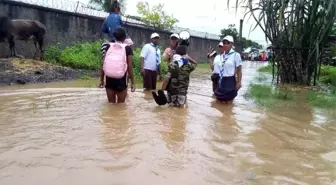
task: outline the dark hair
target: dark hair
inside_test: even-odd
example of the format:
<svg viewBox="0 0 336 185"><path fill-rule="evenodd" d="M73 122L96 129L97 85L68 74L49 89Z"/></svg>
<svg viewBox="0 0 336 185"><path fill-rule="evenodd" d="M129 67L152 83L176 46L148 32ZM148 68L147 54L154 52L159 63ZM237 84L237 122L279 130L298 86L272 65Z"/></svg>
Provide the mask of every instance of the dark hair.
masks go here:
<svg viewBox="0 0 336 185"><path fill-rule="evenodd" d="M187 47L183 45L179 45L176 49L176 54L182 55L186 55L187 53Z"/></svg>
<svg viewBox="0 0 336 185"><path fill-rule="evenodd" d="M120 41L123 42L126 38L126 33L124 29L120 27L118 28L114 31L113 36L115 37L116 41Z"/></svg>
<svg viewBox="0 0 336 185"><path fill-rule="evenodd" d="M116 9L119 9L120 11L120 3L116 0L112 2L110 8L110 12L115 12Z"/></svg>

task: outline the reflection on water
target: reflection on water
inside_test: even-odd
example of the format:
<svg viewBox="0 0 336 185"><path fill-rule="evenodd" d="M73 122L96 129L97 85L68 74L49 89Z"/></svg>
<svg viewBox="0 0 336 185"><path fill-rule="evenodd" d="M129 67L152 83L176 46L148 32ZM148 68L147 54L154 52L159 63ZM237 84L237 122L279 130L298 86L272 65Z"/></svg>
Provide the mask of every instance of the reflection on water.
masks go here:
<svg viewBox="0 0 336 185"><path fill-rule="evenodd" d="M156 106L149 93L138 92L130 93L125 105L114 105L106 103L105 90L93 88L64 88L71 85L50 84L40 88L35 84L32 89L6 90L0 91L0 134L2 142L0 144L0 184L9 185L60 185L74 184L89 185L95 184L104 185L116 184L121 185L143 184L168 185L174 184L189 185L225 184L234 185L267 185L276 184L283 185L299 184L328 185L336 180L335 168L336 154L336 136L335 115L329 115L325 112L304 108L292 110L287 109L262 111L242 97L250 80L255 76L257 64L245 63L243 70L243 86L236 101L231 105L219 104L211 98L211 84L208 74L192 79L187 107L182 109Z"/></svg>

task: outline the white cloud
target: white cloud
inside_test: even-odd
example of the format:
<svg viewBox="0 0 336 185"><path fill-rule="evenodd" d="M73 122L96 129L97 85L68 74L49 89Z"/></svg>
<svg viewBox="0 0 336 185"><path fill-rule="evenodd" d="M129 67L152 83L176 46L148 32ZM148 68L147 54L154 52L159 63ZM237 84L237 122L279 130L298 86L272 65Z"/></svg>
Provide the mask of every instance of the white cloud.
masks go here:
<svg viewBox="0 0 336 185"><path fill-rule="evenodd" d="M230 5L228 11L227 5L227 1L219 0L208 0L204 1L186 0L171 0L167 1L159 0L146 0L150 5L154 5L159 3L163 3L166 11L170 14L179 20L178 26L192 29L198 31L207 32L217 34L219 34L221 29L228 27L229 24L235 24L239 31L239 20L243 18L244 14L244 8L238 8L237 13L235 7L235 0L231 0ZM243 28L243 36L264 45L266 45L265 37L263 33L260 28L255 29L254 31L250 32L251 26L254 27L255 23L252 19L248 21L245 17ZM136 4L141 0L126 0L127 6L126 10L126 14L137 15L137 11ZM79 0L84 3L88 3L89 0Z"/></svg>

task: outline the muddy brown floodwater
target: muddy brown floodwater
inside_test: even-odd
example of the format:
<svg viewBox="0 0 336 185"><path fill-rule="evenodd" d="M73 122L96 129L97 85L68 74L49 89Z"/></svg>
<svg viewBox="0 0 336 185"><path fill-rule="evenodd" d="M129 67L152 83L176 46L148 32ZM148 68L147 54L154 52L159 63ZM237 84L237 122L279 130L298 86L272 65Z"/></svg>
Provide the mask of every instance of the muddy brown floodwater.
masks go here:
<svg viewBox="0 0 336 185"><path fill-rule="evenodd" d="M243 87L233 105L218 105L209 95L211 88L209 74L192 78L188 102L189 106L184 109L157 107L150 95L142 92L131 93L125 105L113 105L106 103L105 93L103 89L76 87L76 82L69 82L19 87L4 88L0 92L0 185L174 185L210 185L214 184L233 185L331 185L336 179L336 118L321 111L304 108L276 110L263 109L246 100L242 95L255 75L258 64L245 62L243 69Z"/></svg>

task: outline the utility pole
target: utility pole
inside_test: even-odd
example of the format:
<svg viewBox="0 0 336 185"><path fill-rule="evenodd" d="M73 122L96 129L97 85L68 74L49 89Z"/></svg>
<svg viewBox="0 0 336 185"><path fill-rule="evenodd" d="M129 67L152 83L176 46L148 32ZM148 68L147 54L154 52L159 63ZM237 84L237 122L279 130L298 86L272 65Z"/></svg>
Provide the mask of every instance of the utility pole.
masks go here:
<svg viewBox="0 0 336 185"><path fill-rule="evenodd" d="M243 23L243 19L240 19L239 30L239 34L238 41L235 47L237 48L235 49L238 53L242 54L243 50L242 35Z"/></svg>
<svg viewBox="0 0 336 185"><path fill-rule="evenodd" d="M239 32L239 41L243 40L242 39L242 35L243 23L243 19L240 19Z"/></svg>

